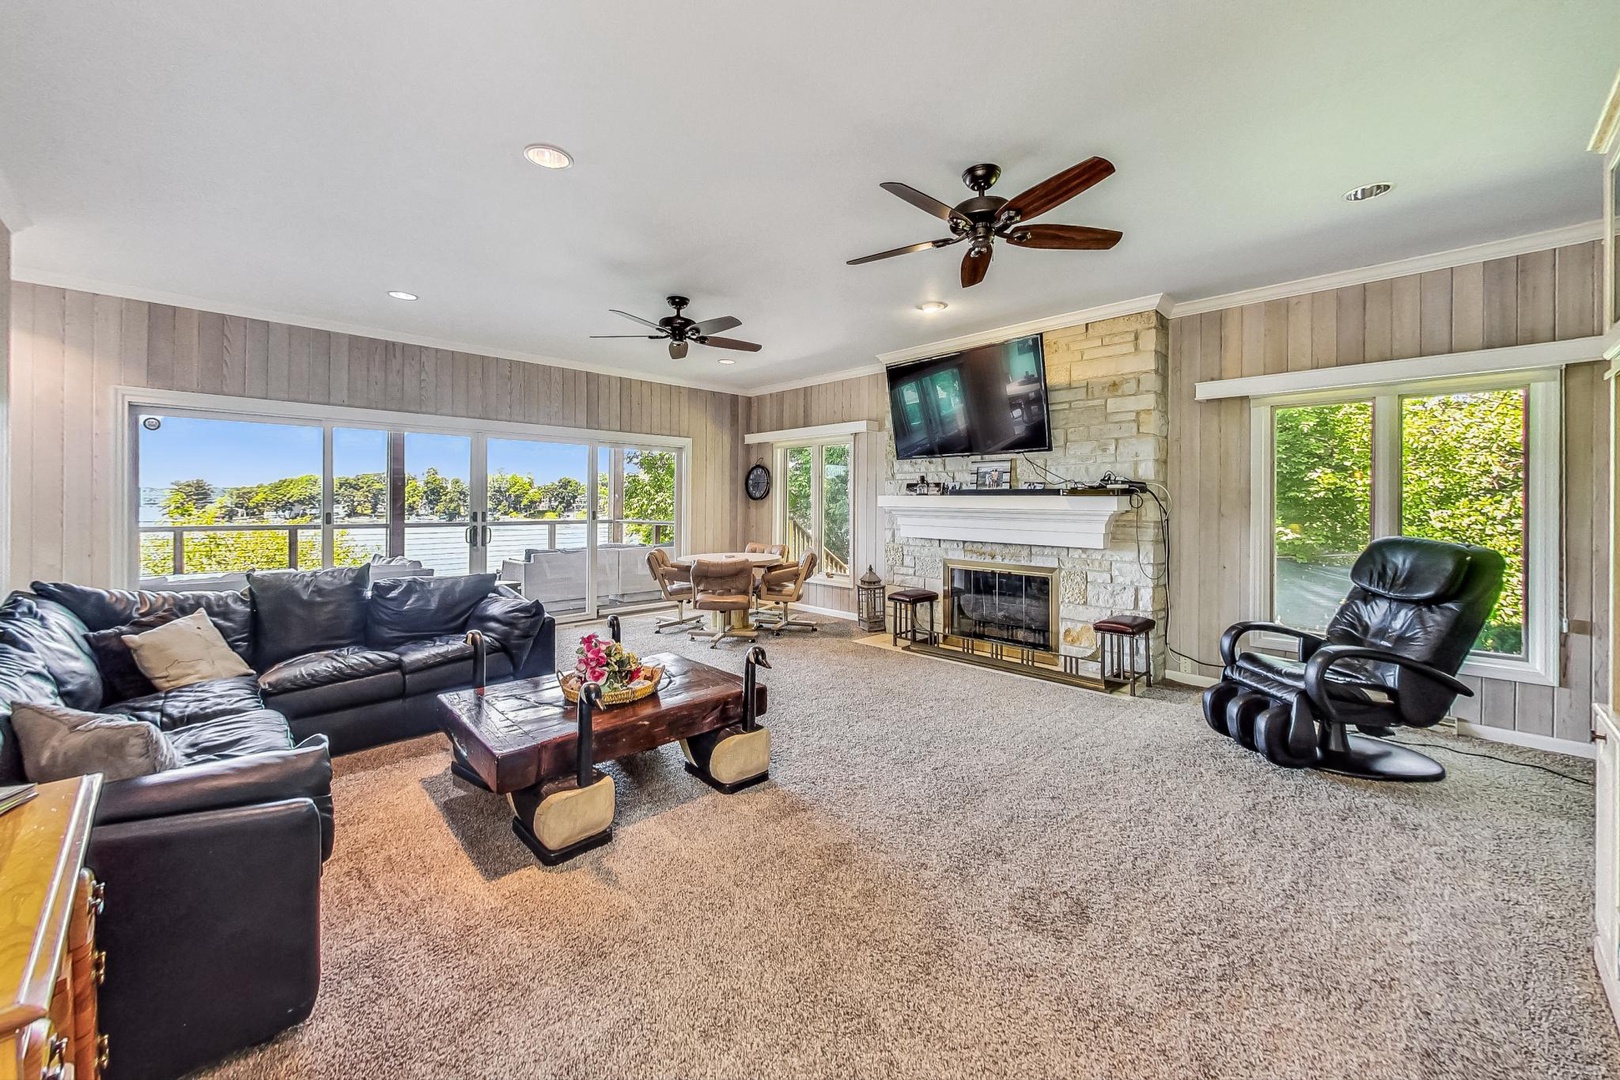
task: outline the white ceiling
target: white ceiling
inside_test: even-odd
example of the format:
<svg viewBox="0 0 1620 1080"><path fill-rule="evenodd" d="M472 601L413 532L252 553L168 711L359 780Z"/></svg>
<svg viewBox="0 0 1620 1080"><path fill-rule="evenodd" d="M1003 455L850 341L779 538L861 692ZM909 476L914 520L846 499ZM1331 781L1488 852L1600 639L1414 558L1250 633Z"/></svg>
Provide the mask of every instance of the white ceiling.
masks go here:
<svg viewBox="0 0 1620 1080"><path fill-rule="evenodd" d="M1583 149L1616 70L1620 7L1614 0L1224 0L819 1L807 4L648 0L387 0L330 4L9 0L0 7L0 171L26 221L14 240L16 274L298 319L743 390L867 364L879 352L1145 294L1197 297L1587 221L1600 212L1600 167ZM1007 197L1092 153L1111 158L1118 174L1041 220L1122 228L1126 238L1110 253L998 249L986 283L965 292L956 282L961 247L848 268L845 259L943 234L940 223L877 188L898 179L952 203L967 195L956 175L979 159L1001 163ZM709 349L673 364L653 341L589 341L588 334L630 332L609 306L657 318L669 292L692 296L694 318L734 314L765 351L723 368ZM554 173L527 164L520 150L536 140L565 146L578 164ZM1398 186L1375 203L1345 204L1342 191L1378 179ZM937 297L952 305L944 315L920 316L913 305ZM422 294L416 305L387 299L390 288Z"/></svg>

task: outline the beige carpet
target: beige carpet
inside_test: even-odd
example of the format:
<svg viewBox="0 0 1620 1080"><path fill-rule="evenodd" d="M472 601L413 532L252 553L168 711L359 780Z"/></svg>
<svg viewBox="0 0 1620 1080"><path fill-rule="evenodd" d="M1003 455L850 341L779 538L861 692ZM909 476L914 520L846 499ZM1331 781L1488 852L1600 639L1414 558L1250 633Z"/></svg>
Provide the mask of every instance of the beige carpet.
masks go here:
<svg viewBox="0 0 1620 1080"><path fill-rule="evenodd" d="M1382 786L1278 769L1207 730L1187 696L1127 700L853 644L847 624L769 642L773 782L728 798L684 775L673 747L615 765L620 802L615 842L561 869L541 869L511 835L501 801L453 782L437 737L339 760L336 852L325 871L323 996L305 1025L208 1073L212 1077L765 1077L1389 1078L1604 1077L1618 1074L1620 1049L1589 959L1592 788L1496 761L1442 754L1452 776L1441 785ZM659 643L740 670L742 646L708 649L668 636ZM1458 745L1548 763L1588 778L1590 769L1565 759L1462 742ZM646 620L628 626L630 644L651 651Z"/></svg>

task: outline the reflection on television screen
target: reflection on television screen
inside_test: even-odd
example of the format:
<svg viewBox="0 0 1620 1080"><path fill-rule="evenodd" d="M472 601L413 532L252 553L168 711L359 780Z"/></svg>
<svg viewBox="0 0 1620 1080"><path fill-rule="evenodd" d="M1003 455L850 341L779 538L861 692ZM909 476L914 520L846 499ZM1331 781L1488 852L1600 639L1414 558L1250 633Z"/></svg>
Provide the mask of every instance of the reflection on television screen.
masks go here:
<svg viewBox="0 0 1620 1080"><path fill-rule="evenodd" d="M987 345L944 356L893 366L888 369L890 404L898 458L904 459L1051 450L1041 335L1034 335L999 344Z"/></svg>

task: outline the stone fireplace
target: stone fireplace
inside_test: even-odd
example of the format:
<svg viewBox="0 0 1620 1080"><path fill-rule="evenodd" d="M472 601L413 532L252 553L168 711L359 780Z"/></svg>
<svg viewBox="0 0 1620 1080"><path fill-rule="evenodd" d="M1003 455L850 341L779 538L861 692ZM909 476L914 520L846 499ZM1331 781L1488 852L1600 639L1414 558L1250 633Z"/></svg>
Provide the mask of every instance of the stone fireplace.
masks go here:
<svg viewBox="0 0 1620 1080"><path fill-rule="evenodd" d="M890 437L882 506L889 585L931 589L941 593L943 631L975 630L969 605L947 606L959 571L999 567L1016 580L1038 572L1046 585L975 590L993 617L975 620L981 640L991 647L1035 648L1029 638L1042 635L1064 669L1095 672L1093 621L1114 614L1145 614L1159 623L1152 640L1154 671L1163 671L1167 578L1164 529L1154 501L1142 496L922 496L907 494L904 485L918 477L973 486L974 457L897 461ZM1158 311L1143 311L1043 333L1053 451L1017 456L1017 481L1096 483L1106 473L1163 486L1169 457L1166 325ZM1044 630L1009 629L1008 610L1028 610L1045 587L1049 624Z"/></svg>

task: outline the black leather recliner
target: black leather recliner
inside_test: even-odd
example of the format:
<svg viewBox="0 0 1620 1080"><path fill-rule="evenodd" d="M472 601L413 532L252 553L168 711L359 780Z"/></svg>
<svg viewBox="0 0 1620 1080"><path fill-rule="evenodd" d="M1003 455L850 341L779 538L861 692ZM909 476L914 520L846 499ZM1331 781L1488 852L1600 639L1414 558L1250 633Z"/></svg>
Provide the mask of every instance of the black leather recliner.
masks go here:
<svg viewBox="0 0 1620 1080"><path fill-rule="evenodd" d="M1472 691L1455 677L1501 593L1505 564L1501 555L1486 548L1404 537L1376 539L1357 559L1351 571L1352 589L1321 636L1271 622L1239 622L1226 631L1220 644L1224 669L1221 681L1202 695L1205 717L1211 728L1287 768L1312 767L1361 778L1418 781L1443 779L1445 768L1428 757L1375 736L1389 735L1395 726L1428 727L1441 721L1458 695L1472 696ZM1242 637L1257 631L1293 636L1300 644L1297 660L1237 650ZM1365 734L1350 734L1350 724Z"/></svg>

